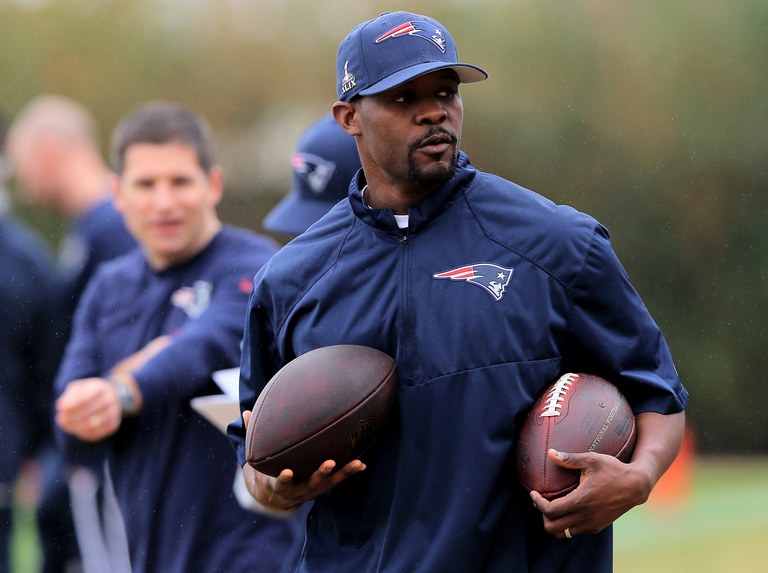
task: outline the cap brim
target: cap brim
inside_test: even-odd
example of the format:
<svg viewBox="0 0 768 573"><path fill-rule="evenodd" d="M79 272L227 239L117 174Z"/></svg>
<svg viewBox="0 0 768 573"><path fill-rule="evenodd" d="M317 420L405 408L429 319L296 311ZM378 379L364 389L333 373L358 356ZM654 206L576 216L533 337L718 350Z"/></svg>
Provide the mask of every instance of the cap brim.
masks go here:
<svg viewBox="0 0 768 573"><path fill-rule="evenodd" d="M409 67L399 71L376 83L365 89L360 91L358 95L372 95L386 91L423 75L443 69L452 69L457 73L460 83L473 83L485 80L488 76L487 72L480 67L465 63L447 64L444 62L430 62Z"/></svg>
<svg viewBox="0 0 768 573"><path fill-rule="evenodd" d="M326 201L315 201L303 199L296 192L292 192L283 199L268 213L263 222L263 227L269 231L295 235L301 234L310 226L328 212L332 206Z"/></svg>

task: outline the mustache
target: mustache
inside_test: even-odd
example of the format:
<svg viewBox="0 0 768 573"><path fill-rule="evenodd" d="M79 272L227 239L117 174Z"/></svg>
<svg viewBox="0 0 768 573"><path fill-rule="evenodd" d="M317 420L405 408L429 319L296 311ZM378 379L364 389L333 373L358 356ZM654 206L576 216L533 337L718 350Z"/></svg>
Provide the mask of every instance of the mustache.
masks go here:
<svg viewBox="0 0 768 573"><path fill-rule="evenodd" d="M441 140L447 138L449 139L451 144L455 146L458 142L458 136L441 126L436 126L429 128L429 130L411 142L410 149L413 150L423 146L430 138L436 138Z"/></svg>

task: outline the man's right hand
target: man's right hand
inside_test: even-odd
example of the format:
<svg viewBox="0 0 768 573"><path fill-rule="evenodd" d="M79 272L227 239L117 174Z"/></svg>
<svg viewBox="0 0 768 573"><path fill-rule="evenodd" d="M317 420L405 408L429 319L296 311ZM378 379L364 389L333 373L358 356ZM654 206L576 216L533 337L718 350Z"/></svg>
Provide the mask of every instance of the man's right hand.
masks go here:
<svg viewBox="0 0 768 573"><path fill-rule="evenodd" d="M349 477L366 469L365 464L359 460L353 460L335 472L336 462L332 460L327 460L308 478L301 481L293 481L293 472L289 469L285 469L276 477L269 476L258 471L247 463L243 466L243 473L247 489L257 502L270 509L281 511L290 511L311 500L325 493ZM244 426L247 427L250 419L251 411L243 411Z"/></svg>
<svg viewBox="0 0 768 573"><path fill-rule="evenodd" d="M56 410L55 421L63 431L74 436L83 441L96 442L109 437L117 431L121 423L122 415L117 395L109 382L103 378L93 377L84 379L75 380L69 383L62 394L56 401L55 406Z"/></svg>

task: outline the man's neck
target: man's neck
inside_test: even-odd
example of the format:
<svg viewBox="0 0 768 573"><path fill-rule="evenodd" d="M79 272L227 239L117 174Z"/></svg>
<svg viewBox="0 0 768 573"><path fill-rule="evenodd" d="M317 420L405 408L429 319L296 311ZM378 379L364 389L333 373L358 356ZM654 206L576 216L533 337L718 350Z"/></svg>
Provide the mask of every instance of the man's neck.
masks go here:
<svg viewBox="0 0 768 573"><path fill-rule="evenodd" d="M370 183L366 185L365 199L367 205L374 209L392 209L395 214L402 215L408 214L408 209L417 206L428 196L435 190L421 187L417 188L413 187L403 189L384 185L379 185L374 189Z"/></svg>

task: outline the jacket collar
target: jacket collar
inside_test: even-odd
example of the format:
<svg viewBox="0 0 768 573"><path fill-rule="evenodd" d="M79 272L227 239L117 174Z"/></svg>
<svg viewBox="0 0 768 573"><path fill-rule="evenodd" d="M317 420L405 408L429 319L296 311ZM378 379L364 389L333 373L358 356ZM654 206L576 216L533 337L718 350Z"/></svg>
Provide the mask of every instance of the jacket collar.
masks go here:
<svg viewBox="0 0 768 573"><path fill-rule="evenodd" d="M425 199L417 206L409 209L409 232L417 232L437 217L451 205L463 192L473 180L477 172L471 165L466 154L460 151L458 157L456 171L453 177L437 191ZM398 238L402 237L402 232L398 227L392 209L373 209L366 207L361 192L366 183L362 168L353 179L350 190L350 201L353 211L358 218L367 224L392 234Z"/></svg>

